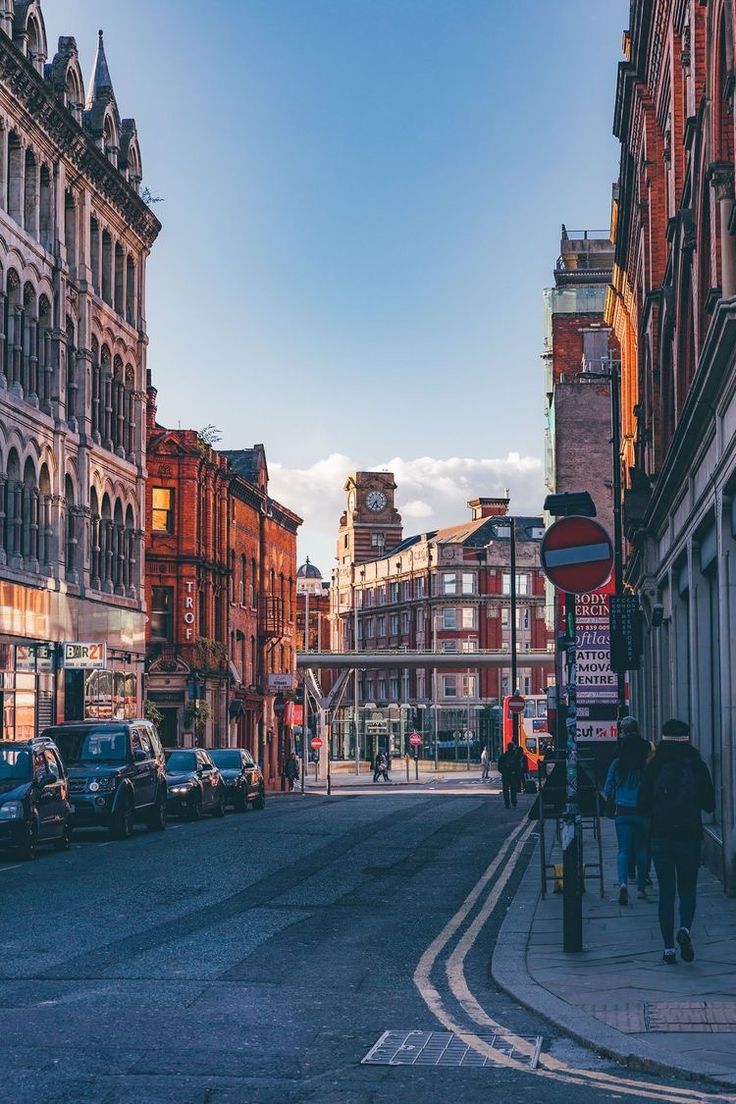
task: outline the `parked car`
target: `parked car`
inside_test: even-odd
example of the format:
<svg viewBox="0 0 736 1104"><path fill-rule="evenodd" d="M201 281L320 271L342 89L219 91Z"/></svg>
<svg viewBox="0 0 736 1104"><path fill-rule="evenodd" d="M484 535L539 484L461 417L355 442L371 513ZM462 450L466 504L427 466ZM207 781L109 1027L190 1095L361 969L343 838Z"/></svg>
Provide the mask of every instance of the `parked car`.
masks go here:
<svg viewBox="0 0 736 1104"><path fill-rule="evenodd" d="M223 816L225 811L225 788L221 774L206 750L199 748L187 749L165 749L168 804L170 813L185 816L193 821L198 819L207 811L215 816Z"/></svg>
<svg viewBox="0 0 736 1104"><path fill-rule="evenodd" d="M59 851L68 850L71 840L71 806L69 800L67 775L57 748L51 740L41 737L22 742L0 741L0 847L12 847L22 860L33 860L38 843L51 843Z"/></svg>
<svg viewBox="0 0 736 1104"><path fill-rule="evenodd" d="M247 750L240 748L230 748L228 749L211 749L209 753L221 773L225 786L226 804L231 805L238 811L245 811L250 802L255 809L262 810L265 806L265 786L262 772Z"/></svg>
<svg viewBox="0 0 736 1104"><path fill-rule="evenodd" d="M133 834L135 821L143 821L151 830L160 831L166 829L167 811L165 765L163 750L154 726L146 720L116 721L90 721L65 723L46 729L44 735L54 740L58 747L68 772L73 825L81 827L108 827L117 838L128 838Z"/></svg>

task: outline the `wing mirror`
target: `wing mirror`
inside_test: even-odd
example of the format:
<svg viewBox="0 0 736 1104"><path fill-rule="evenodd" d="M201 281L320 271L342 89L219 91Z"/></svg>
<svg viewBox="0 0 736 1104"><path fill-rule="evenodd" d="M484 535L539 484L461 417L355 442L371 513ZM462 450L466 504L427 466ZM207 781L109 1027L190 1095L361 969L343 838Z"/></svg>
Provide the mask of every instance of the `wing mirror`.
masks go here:
<svg viewBox="0 0 736 1104"><path fill-rule="evenodd" d="M44 788L57 782L58 780L56 776L50 772L46 772L38 777L37 784L40 788Z"/></svg>
<svg viewBox="0 0 736 1104"><path fill-rule="evenodd" d="M146 761L148 757L147 753L141 748L136 748L133 753L133 761L137 763Z"/></svg>

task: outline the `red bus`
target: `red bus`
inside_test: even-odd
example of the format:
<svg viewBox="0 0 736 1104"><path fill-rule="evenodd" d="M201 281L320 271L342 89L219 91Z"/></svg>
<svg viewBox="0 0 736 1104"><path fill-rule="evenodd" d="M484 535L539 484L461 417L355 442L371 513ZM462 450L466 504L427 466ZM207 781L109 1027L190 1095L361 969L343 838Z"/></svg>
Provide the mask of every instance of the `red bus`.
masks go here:
<svg viewBox="0 0 736 1104"><path fill-rule="evenodd" d="M548 730L547 715L547 694L525 696L524 714L519 716L518 733L520 746L526 755L528 770L536 772L538 763L554 745L554 739ZM502 748L506 749L513 737L513 718L508 708L509 696L503 698L502 721Z"/></svg>

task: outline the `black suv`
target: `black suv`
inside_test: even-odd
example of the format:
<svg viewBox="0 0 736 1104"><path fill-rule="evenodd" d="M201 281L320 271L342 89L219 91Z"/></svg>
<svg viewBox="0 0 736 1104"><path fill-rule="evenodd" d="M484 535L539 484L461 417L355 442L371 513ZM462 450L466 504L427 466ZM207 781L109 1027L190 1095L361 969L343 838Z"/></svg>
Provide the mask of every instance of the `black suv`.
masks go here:
<svg viewBox="0 0 736 1104"><path fill-rule="evenodd" d="M37 843L52 843L57 850L68 850L71 840L71 810L66 773L57 748L51 740L41 737L21 742L0 741L0 847L13 847L23 861L34 859Z"/></svg>
<svg viewBox="0 0 736 1104"><path fill-rule="evenodd" d="M250 802L255 809L262 810L265 806L265 786L262 772L247 750L240 748L209 749L210 756L219 769L225 784L225 803L232 806L238 811L245 811Z"/></svg>
<svg viewBox="0 0 736 1104"><path fill-rule="evenodd" d="M81 827L106 826L119 838L127 838L133 835L135 820L143 820L151 830L164 830L167 822L166 780L163 750L154 726L146 720L114 721L95 721L65 723L45 730L44 735L54 740L60 751L68 772L73 825Z"/></svg>

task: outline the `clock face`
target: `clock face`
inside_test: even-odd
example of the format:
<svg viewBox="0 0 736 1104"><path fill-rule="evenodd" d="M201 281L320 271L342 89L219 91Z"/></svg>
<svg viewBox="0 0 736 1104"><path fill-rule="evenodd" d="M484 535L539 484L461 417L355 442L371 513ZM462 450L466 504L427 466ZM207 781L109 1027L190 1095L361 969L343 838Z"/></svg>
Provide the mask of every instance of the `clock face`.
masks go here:
<svg viewBox="0 0 736 1104"><path fill-rule="evenodd" d="M373 490L368 493L365 500L367 507L374 512L379 512L383 510L387 503L387 498L381 491Z"/></svg>

